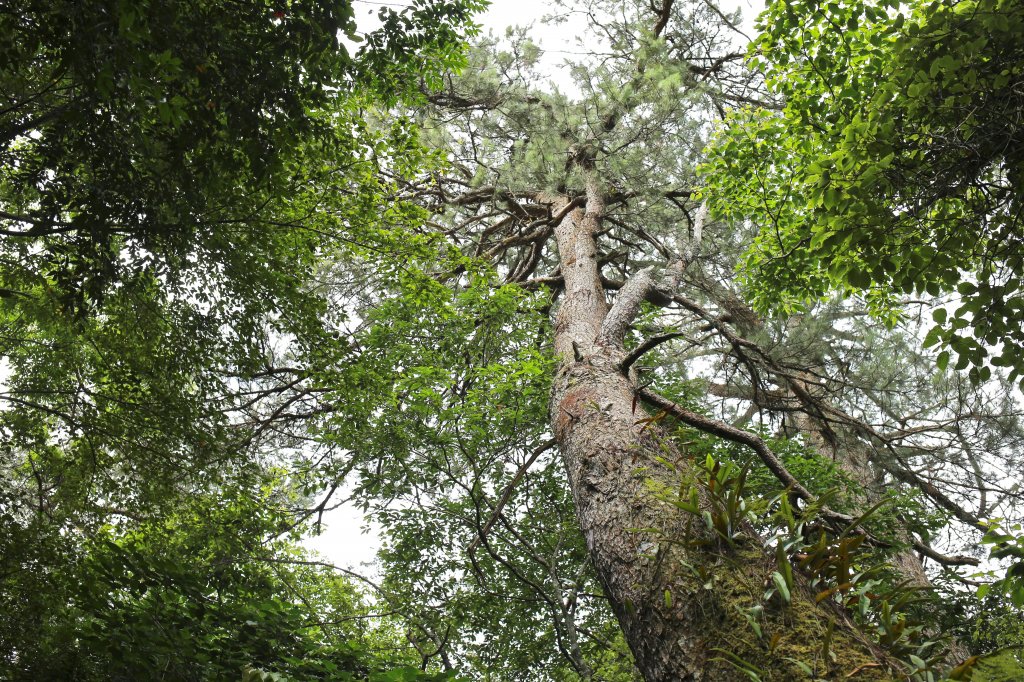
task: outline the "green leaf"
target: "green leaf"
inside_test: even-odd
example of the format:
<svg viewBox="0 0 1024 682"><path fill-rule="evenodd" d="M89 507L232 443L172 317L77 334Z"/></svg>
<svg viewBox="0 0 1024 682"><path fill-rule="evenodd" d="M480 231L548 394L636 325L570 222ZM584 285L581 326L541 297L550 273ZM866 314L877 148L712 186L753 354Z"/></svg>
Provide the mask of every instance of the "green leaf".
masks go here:
<svg viewBox="0 0 1024 682"><path fill-rule="evenodd" d="M787 604L791 602L791 597L790 590L783 575L777 571L772 573L772 580L775 587L783 600Z"/></svg>

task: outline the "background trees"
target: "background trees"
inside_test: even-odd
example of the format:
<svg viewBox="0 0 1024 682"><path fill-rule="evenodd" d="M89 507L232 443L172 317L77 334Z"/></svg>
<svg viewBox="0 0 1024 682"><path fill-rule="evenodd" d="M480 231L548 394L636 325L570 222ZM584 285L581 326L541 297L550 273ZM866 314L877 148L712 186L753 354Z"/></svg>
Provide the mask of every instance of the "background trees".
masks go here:
<svg viewBox="0 0 1024 682"><path fill-rule="evenodd" d="M350 2L31 2L0 5L0 318L2 322L0 535L3 539L0 647L5 678L138 676L140 670L163 670L174 680L240 675L242 663L314 674L295 661L326 647L319 661L358 674L377 666L365 651L343 652L347 631L308 625L331 609L358 618L357 599L313 570L279 575L254 561L287 559L291 545L258 545L301 525L305 497L294 480L266 472L289 461L296 444L274 428L304 417L302 378L327 366L343 371L351 349L338 330L343 314L314 280L324 258L381 245L407 213L386 200L388 182L377 170L405 173L422 158L402 120L373 126L370 111L391 105L458 61L471 3L424 3L400 14L385 7L378 32L361 35ZM257 507L268 515L250 528L233 525ZM193 647L180 641L186 621L198 638ZM356 38L365 42L355 54L346 48Z"/></svg>
<svg viewBox="0 0 1024 682"><path fill-rule="evenodd" d="M293 533L283 538L281 529L295 524L269 481L263 490L236 490L192 498L157 520L100 529L86 536L57 540L43 532L16 538L9 554L26 562L29 568L9 575L4 588L29 603L7 612L2 640L12 648L13 660L3 661L6 676L28 679L131 680L155 674L164 679L223 679L274 673L293 679L362 679L371 674L390 680L379 671L417 662L414 654L402 641L400 629L386 619L384 627L367 627L381 612L368 605L361 590L329 566L303 561ZM415 677L410 666L404 679Z"/></svg>

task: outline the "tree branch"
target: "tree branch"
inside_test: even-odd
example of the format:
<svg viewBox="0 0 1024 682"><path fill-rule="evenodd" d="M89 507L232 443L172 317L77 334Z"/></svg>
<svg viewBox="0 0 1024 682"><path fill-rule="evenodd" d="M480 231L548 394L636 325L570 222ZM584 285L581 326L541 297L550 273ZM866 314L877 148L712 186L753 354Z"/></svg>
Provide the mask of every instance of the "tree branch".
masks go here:
<svg viewBox="0 0 1024 682"><path fill-rule="evenodd" d="M764 440L757 435L732 426L725 422L693 412L649 389L640 389L636 392L642 400L674 417L680 421L701 431L748 447L754 451L776 478L802 499L809 502L814 499L813 495L790 473ZM847 521L853 521L852 517L832 512L830 513Z"/></svg>
<svg viewBox="0 0 1024 682"><path fill-rule="evenodd" d="M534 449L527 461L519 468L512 480L506 487L487 521L469 546L468 550L471 554L486 537L489 532L498 519L516 487L521 481L530 467L534 464L541 454L548 450L556 444L556 440L550 439Z"/></svg>
<svg viewBox="0 0 1024 682"><path fill-rule="evenodd" d="M748 447L754 451L773 475L797 496L807 502L812 502L814 497L785 467L778 457L759 436L737 428L721 421L692 412L672 401L648 389L641 389L636 392L645 402L665 412L682 422L699 430ZM978 565L979 561L973 557L944 555L932 549L914 537L912 546L924 555L944 565ZM821 514L828 519L850 524L854 518L822 507Z"/></svg>
<svg viewBox="0 0 1024 682"><path fill-rule="evenodd" d="M913 541L913 547L923 555L943 565L952 566L969 565L976 566L980 564L980 560L972 557L961 555L950 556L941 554L925 544L920 540L915 538Z"/></svg>
<svg viewBox="0 0 1024 682"><path fill-rule="evenodd" d="M598 340L599 344L615 347L621 347L623 342L626 330L636 317L642 304L645 300L648 291L654 288L653 267L648 267L637 272L629 279L616 296L611 309L602 323Z"/></svg>
<svg viewBox="0 0 1024 682"><path fill-rule="evenodd" d="M684 336L686 335L681 332L671 332L654 336L649 338L642 344L635 349L619 364L619 368L623 373L628 372L629 369L639 358L659 345L670 340Z"/></svg>
<svg viewBox="0 0 1024 682"><path fill-rule="evenodd" d="M656 24L653 29L653 33L655 37L660 37L667 25L671 15L673 0L664 0L663 4L658 13L658 19Z"/></svg>

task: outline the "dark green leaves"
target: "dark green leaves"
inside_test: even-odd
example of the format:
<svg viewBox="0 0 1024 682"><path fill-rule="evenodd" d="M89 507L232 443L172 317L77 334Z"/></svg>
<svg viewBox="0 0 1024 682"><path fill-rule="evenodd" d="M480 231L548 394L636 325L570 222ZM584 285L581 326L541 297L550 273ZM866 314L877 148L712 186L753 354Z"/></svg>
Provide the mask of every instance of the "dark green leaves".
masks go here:
<svg viewBox="0 0 1024 682"><path fill-rule="evenodd" d="M39 525L15 546L4 546L1 599L5 609L5 623L0 629L0 674L13 679L71 679L80 680L139 679L158 669L169 679L241 679L245 670L258 669L282 679L374 680L385 668L410 664L417 659L403 651L390 620L373 618L375 611L359 590L324 567L302 563L308 559L281 531L293 524L284 505L288 494L277 481L265 479L244 490L239 486L221 495L196 495L162 518L100 527L88 533L72 528L59 535ZM36 592L15 591L41 572ZM63 552L41 560L40 548ZM390 679L428 679L402 673ZM386 660L377 657L381 649L388 650ZM4 518L4 537L12 528Z"/></svg>
<svg viewBox="0 0 1024 682"><path fill-rule="evenodd" d="M342 310L325 281L334 262L400 244L414 250L424 244L396 232L422 213L394 200L394 179L418 170L426 159L407 120L376 120L398 101L419 96L420 82L459 62L472 2L425 2L396 16L354 56L339 40L357 32L349 0L321 2L106 0L42 2L0 2L0 432L0 525L4 544L0 610L24 627L0 625L6 667L37 679L91 679L72 672L79 654L96 676L137 678L158 669L177 679L239 678L243 664L300 671L334 680L352 651L330 652L322 669L302 668L324 644L286 585L305 584L294 572L277 573L241 550L266 546L309 501L294 495L273 520L252 507L214 527L227 502L294 457L314 418L329 411L316 402L328 377L336 390L360 384ZM46 673L23 673L65 649L69 654ZM333 579L316 576L314 591L343 589ZM181 511L193 499L204 499L213 509ZM187 549L170 538L167 522L190 544ZM267 487L286 498L287 483ZM389 50L387 71L374 71ZM408 252L394 248L398 268Z"/></svg>

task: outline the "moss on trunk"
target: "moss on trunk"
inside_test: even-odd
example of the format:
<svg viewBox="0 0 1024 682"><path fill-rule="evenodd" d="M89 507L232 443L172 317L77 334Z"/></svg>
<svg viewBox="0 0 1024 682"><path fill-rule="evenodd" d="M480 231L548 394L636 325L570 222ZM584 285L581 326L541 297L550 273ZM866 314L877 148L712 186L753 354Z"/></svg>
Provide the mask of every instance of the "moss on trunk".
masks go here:
<svg viewBox="0 0 1024 682"><path fill-rule="evenodd" d="M674 570L675 593L672 598L684 601L694 616L692 626L703 633L703 647L709 657L704 666L704 680L738 680L787 681L809 679L893 680L870 646L843 614L827 605L816 605L813 596L799 578L788 604L777 594L766 602L763 595L776 567L757 539L747 539L732 547L698 553L691 549L681 558L675 558L676 568L665 565L665 570Z"/></svg>

